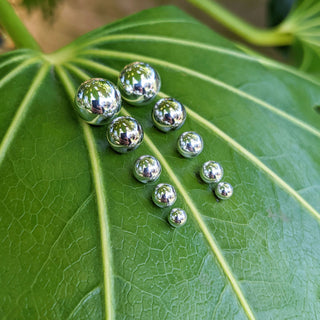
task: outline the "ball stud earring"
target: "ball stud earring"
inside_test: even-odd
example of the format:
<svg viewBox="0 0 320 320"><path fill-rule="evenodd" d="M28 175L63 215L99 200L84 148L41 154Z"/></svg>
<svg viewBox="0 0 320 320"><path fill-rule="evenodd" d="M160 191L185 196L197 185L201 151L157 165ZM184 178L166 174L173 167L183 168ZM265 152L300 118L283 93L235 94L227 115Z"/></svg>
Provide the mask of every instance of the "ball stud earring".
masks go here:
<svg viewBox="0 0 320 320"><path fill-rule="evenodd" d="M76 111L80 117L88 123L94 125L103 125L109 122L114 116L118 114L121 108L121 96L119 91L117 87L111 82L107 80L100 78L92 78L82 83L79 87L76 94L74 102L74 106Z"/></svg>
<svg viewBox="0 0 320 320"><path fill-rule="evenodd" d="M126 65L120 73L117 84L124 100L125 100L130 104L137 106L146 104L152 101L158 93L160 89L161 83L160 77L157 71L147 63L139 62L133 62L133 63Z"/></svg>

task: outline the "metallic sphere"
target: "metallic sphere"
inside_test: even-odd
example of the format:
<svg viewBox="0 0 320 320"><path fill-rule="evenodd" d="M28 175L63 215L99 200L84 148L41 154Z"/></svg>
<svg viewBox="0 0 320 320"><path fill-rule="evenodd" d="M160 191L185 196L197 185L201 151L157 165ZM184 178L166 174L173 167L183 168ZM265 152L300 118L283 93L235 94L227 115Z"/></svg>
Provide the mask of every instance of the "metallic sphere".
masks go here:
<svg viewBox="0 0 320 320"><path fill-rule="evenodd" d="M177 148L180 154L186 158L190 158L194 157L198 155L202 152L203 148L203 141L200 135L195 132L191 131L187 132L182 133L178 139Z"/></svg>
<svg viewBox="0 0 320 320"><path fill-rule="evenodd" d="M187 215L185 211L183 209L179 208L173 208L168 216L168 221L172 227L180 227L186 224L187 220Z"/></svg>
<svg viewBox="0 0 320 320"><path fill-rule="evenodd" d="M108 126L106 135L108 141L110 145L116 152L123 153L136 149L141 143L143 139L144 133L143 135L143 130L141 126L138 121L131 117L126 117L122 116L114 119Z"/></svg>
<svg viewBox="0 0 320 320"><path fill-rule="evenodd" d="M137 159L134 165L134 175L137 180L143 183L151 182L157 180L159 177L161 173L161 167L160 163L155 157L148 155L143 155Z"/></svg>
<svg viewBox="0 0 320 320"><path fill-rule="evenodd" d="M169 184L162 183L157 185L152 195L153 202L159 207L162 208L172 206L175 202L177 197L176 194L174 187Z"/></svg>
<svg viewBox="0 0 320 320"><path fill-rule="evenodd" d="M148 64L141 62L133 62L133 63L126 65L121 72L118 79L118 86L124 100L133 105L141 105L149 103L158 93L160 89L161 83L160 77L157 71Z"/></svg>
<svg viewBox="0 0 320 320"><path fill-rule="evenodd" d="M111 82L107 80L100 78L93 78L82 83L79 87L75 97L74 104L76 110L80 117L84 120L90 124L95 125L103 125L110 121L114 116L118 114L121 108L121 96L119 91L117 87Z"/></svg>
<svg viewBox="0 0 320 320"><path fill-rule="evenodd" d="M163 98L158 101L155 105L152 112L152 119L156 127L160 130L164 132L168 132L168 131L177 129L181 127L185 121L186 117L186 111L182 103L181 103L175 99L171 98Z"/></svg>
<svg viewBox="0 0 320 320"><path fill-rule="evenodd" d="M233 188L231 185L231 184L225 182L221 182L216 186L215 191L215 193L218 198L223 200L228 199L232 196L233 192Z"/></svg>
<svg viewBox="0 0 320 320"><path fill-rule="evenodd" d="M223 170L222 166L218 163L214 161L206 161L201 168L200 173L200 175L203 181L207 183L217 183L222 179L223 175Z"/></svg>

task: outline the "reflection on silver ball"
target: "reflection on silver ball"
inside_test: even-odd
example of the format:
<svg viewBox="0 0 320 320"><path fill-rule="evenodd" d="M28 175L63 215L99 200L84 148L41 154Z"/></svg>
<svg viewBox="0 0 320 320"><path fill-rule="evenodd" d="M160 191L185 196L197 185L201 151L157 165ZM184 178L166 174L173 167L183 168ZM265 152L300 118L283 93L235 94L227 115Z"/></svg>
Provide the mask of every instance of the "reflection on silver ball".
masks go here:
<svg viewBox="0 0 320 320"><path fill-rule="evenodd" d="M161 83L160 77L157 71L148 64L141 62L133 62L133 63L126 65L121 72L118 79L118 86L124 100L133 105L141 105L149 103L158 93L160 89Z"/></svg>
<svg viewBox="0 0 320 320"><path fill-rule="evenodd" d="M138 121L131 117L126 117L122 116L115 119L108 125L106 136L109 143L112 148L116 151L120 153L125 153L132 150L136 149L141 143L143 139L143 130L141 126Z"/></svg>
<svg viewBox="0 0 320 320"><path fill-rule="evenodd" d="M171 98L163 98L158 101L155 105L152 112L152 119L156 127L160 130L164 132L168 132L168 131L177 129L181 127L185 121L186 117L186 111L182 103L181 103L175 99Z"/></svg>
<svg viewBox="0 0 320 320"><path fill-rule="evenodd" d="M136 160L134 167L134 175L137 180L143 183L151 182L157 180L159 177L161 173L161 167L160 163L155 157L148 155L143 155Z"/></svg>
<svg viewBox="0 0 320 320"><path fill-rule="evenodd" d="M177 197L176 194L174 187L169 184L162 183L157 185L152 195L153 202L159 207L162 208L172 206L175 202Z"/></svg>
<svg viewBox="0 0 320 320"><path fill-rule="evenodd" d="M190 158L194 157L198 155L202 152L203 148L203 141L200 135L195 132L191 131L187 132L182 133L178 139L177 148L180 154L186 158Z"/></svg>
<svg viewBox="0 0 320 320"><path fill-rule="evenodd" d="M220 182L216 187L215 189L215 193L217 197L223 200L228 199L232 196L233 192L233 188L231 185L231 184L225 182Z"/></svg>
<svg viewBox="0 0 320 320"><path fill-rule="evenodd" d="M187 220L187 215L185 211L183 209L179 208L173 208L168 216L168 221L172 227L180 227L186 224Z"/></svg>
<svg viewBox="0 0 320 320"><path fill-rule="evenodd" d="M103 125L110 121L113 117L119 113L121 106L121 96L119 91L117 87L111 82L107 80L100 78L93 78L82 83L78 89L75 97L74 104L76 110L80 117L84 120L90 124L95 125Z"/></svg>
<svg viewBox="0 0 320 320"><path fill-rule="evenodd" d="M203 181L207 183L216 183L220 181L222 179L223 175L223 170L222 166L218 163L214 161L208 161L202 165L200 172L200 175Z"/></svg>

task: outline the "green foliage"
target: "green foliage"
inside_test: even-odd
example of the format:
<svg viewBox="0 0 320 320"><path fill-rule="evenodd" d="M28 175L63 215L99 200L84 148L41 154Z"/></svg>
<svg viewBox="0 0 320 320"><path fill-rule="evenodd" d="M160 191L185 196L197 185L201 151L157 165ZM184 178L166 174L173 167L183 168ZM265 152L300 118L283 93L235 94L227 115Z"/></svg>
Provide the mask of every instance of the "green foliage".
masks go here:
<svg viewBox="0 0 320 320"><path fill-rule="evenodd" d="M302 70L315 74L319 77L320 73L320 66L319 62L320 58L320 3L316 0L306 0L302 1L299 1L295 7L282 24L283 30L289 30L294 34L295 40L293 44L293 50L296 59Z"/></svg>
<svg viewBox="0 0 320 320"><path fill-rule="evenodd" d="M143 12L89 33L51 56L30 50L17 50L0 57L0 136L2 140L0 147L0 241L0 313L4 319L286 319L315 319L319 313L320 243L319 219L320 201L319 116L314 107L320 104L320 83L300 71L263 58L249 55L175 8L165 7ZM91 77L104 77L114 81L124 65L135 60L145 61L156 67L162 78L161 97L168 95L177 98L187 106L188 119L178 132L163 134L152 126L150 114L152 105L139 108L124 105L123 114L131 114L141 122L145 130L145 140L138 150L125 155L115 154L107 145L104 128L88 126L76 117L71 102L76 88L84 80ZM164 169L159 182L172 182L178 193L177 206L185 209L189 216L187 226L173 231L166 222L167 211L156 208L151 201L152 185L142 185L132 177L132 166L136 158L143 154L152 154L160 160ZM234 197L227 201L216 201L209 186L200 182L197 174L202 163L210 159L220 162L225 170L225 180L234 185ZM195 159L181 159L176 150L176 141L179 133L191 129L202 135L205 145L203 153Z"/></svg>
<svg viewBox="0 0 320 320"><path fill-rule="evenodd" d="M45 17L49 17L52 16L59 2L62 2L62 0L22 0L21 4L30 10L37 9L35 8L40 8L42 11Z"/></svg>

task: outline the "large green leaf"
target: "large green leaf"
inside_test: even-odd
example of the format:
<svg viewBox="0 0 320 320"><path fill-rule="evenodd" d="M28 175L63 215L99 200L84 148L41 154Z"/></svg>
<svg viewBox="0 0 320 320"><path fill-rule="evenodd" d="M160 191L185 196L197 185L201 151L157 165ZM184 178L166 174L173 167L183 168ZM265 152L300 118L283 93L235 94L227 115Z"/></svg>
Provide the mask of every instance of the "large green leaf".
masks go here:
<svg viewBox="0 0 320 320"><path fill-rule="evenodd" d="M0 148L0 209L1 215L0 314L7 319L303 319L316 319L320 313L320 245L319 214L320 206L319 115L315 111L320 102L320 84L306 75L288 67L259 57L249 56L176 8L164 7L143 12L88 34L53 55L45 55L22 49L0 57L1 118L0 133L2 141ZM124 106L123 113L136 117L145 128L145 139L140 148L126 155L115 154L105 140L105 128L91 127L79 120L73 111L71 101L77 86L85 79L91 77L104 77L114 81L124 65L134 60L142 60L156 67L162 78L162 95L174 96L187 106L188 118L182 129L163 135L152 126L150 114L152 106L138 107ZM165 219L168 211L157 208L151 202L152 185L142 185L132 177L132 164L141 154L154 154L160 161L164 169L160 181L172 183L178 191L177 206L185 208L189 216L188 224L181 229L171 230ZM219 161L225 169L225 180L233 184L235 191L232 200L216 202L209 186L200 182L197 173L202 163L210 158ZM177 137L184 130L195 130L203 136L205 144L204 152L196 159L184 159L178 156L175 146Z"/></svg>

